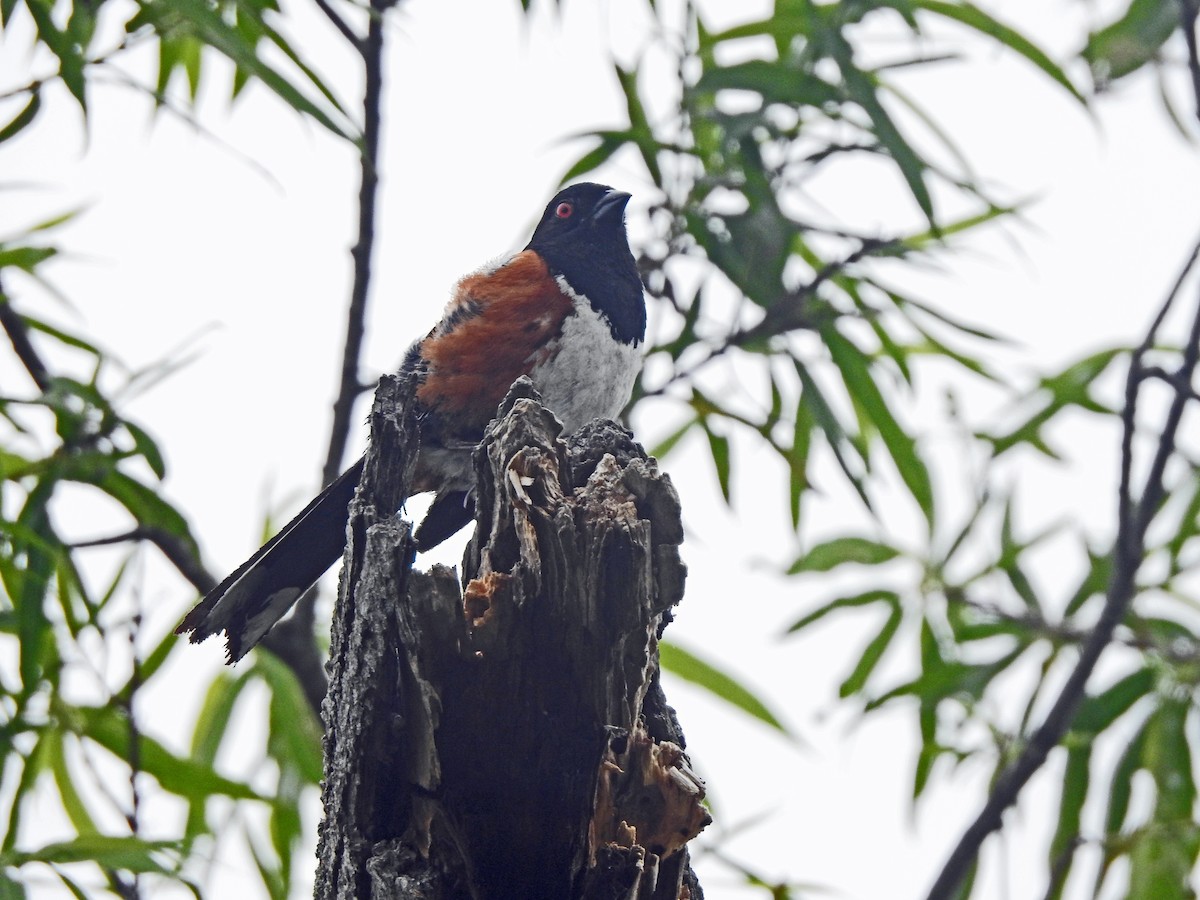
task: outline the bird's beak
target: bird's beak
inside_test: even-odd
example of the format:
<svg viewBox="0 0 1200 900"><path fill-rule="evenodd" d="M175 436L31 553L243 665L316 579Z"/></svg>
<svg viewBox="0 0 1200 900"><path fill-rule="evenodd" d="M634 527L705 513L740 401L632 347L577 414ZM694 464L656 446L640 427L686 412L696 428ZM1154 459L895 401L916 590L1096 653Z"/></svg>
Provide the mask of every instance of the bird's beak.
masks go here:
<svg viewBox="0 0 1200 900"><path fill-rule="evenodd" d="M599 222L612 217L623 217L625 208L631 197L629 193L613 190L603 197L592 212L592 219Z"/></svg>

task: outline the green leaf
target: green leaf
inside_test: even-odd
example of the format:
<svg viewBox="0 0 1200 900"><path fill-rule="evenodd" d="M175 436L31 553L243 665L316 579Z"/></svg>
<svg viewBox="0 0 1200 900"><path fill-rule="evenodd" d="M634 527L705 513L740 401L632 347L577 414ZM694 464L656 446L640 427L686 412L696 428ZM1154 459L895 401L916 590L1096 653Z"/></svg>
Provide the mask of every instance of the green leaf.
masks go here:
<svg viewBox="0 0 1200 900"><path fill-rule="evenodd" d="M901 553L895 547L859 536L847 536L832 539L816 545L797 558L787 570L788 575L816 572L825 572L844 564L878 565L896 558Z"/></svg>
<svg viewBox="0 0 1200 900"><path fill-rule="evenodd" d="M196 800L212 795L222 795L238 799L265 799L248 785L221 776L208 765L177 756L156 740L142 733L138 735L138 754L141 770L155 778L164 789L185 798ZM117 710L103 707L78 707L68 716L65 724L82 735L90 738L121 759L129 759L131 730L127 717Z"/></svg>
<svg viewBox="0 0 1200 900"><path fill-rule="evenodd" d="M897 422L872 375L865 354L832 326L825 326L821 331L823 338L852 398L867 414L877 429L897 469L898 473L931 526L934 520L934 503L932 486L928 470L917 451L916 443Z"/></svg>
<svg viewBox="0 0 1200 900"><path fill-rule="evenodd" d="M19 882L12 879L2 871L0 871L0 900L25 900L27 894L24 886Z"/></svg>
<svg viewBox="0 0 1200 900"><path fill-rule="evenodd" d="M724 499L727 504L731 503L730 482L731 463L730 458L730 445L727 438L712 431L706 422L701 423L709 443L710 452L718 482Z"/></svg>
<svg viewBox="0 0 1200 900"><path fill-rule="evenodd" d="M126 420L123 425L134 441L135 449L146 461L157 478L161 479L165 477L166 470L165 461L157 444L149 434L140 427Z"/></svg>
<svg viewBox="0 0 1200 900"><path fill-rule="evenodd" d="M39 91L34 91L28 102L9 123L0 128L0 144L8 140L20 132L32 122L40 109L41 100Z"/></svg>
<svg viewBox="0 0 1200 900"><path fill-rule="evenodd" d="M808 464L812 434L815 423L805 403L801 400L797 405L794 415L794 423L792 443L788 456L789 474L789 502L792 526L795 531L800 528L802 500L806 491L812 487L808 475Z"/></svg>
<svg viewBox="0 0 1200 900"><path fill-rule="evenodd" d="M12 852L22 831L20 825L27 801L32 795L39 776L46 770L50 755L47 751L49 728L26 729L26 735L37 740L23 761L18 753L10 756L20 768L15 791L10 803L9 818L0 848L0 856ZM5 770L6 782L9 771L6 764Z"/></svg>
<svg viewBox="0 0 1200 900"><path fill-rule="evenodd" d="M842 101L843 96L839 89L813 74L782 62L756 59L724 67L713 66L705 69L692 91L699 93L714 93L721 90L743 90L759 94L765 102L801 106L821 106Z"/></svg>
<svg viewBox="0 0 1200 900"><path fill-rule="evenodd" d="M247 43L240 33L224 19L218 9L201 0L171 0L170 4L146 3L141 8L147 19L157 30L167 32L179 25L179 16L185 20L199 40L226 56L238 66L252 74L296 111L307 115L336 135L355 141L345 125L335 121L330 110L324 109L258 56L255 47ZM324 94L326 90L323 84L315 83L316 88ZM170 65L179 64L173 57Z"/></svg>
<svg viewBox="0 0 1200 900"><path fill-rule="evenodd" d="M30 493L17 521L34 537L24 545L26 560L24 570L19 573L19 585L6 585L18 617L21 684L25 693L35 690L49 666L54 651L49 621L46 615L45 604L61 543L54 533L46 510L56 483L53 478L44 478L37 483Z"/></svg>
<svg viewBox="0 0 1200 900"><path fill-rule="evenodd" d="M22 319L26 326L32 330L48 335L63 344L83 351L94 357L99 358L104 355L95 345L76 335L71 334L46 322L27 315L22 315ZM59 220L66 221L74 217L74 213L68 213Z"/></svg>
<svg viewBox="0 0 1200 900"><path fill-rule="evenodd" d="M74 41L70 35L58 28L53 19L53 4L47 0L26 0L25 5L35 23L40 41L57 57L59 65L59 74L70 93L74 96L85 116L87 112L86 89L84 78L84 61L81 49Z"/></svg>
<svg viewBox="0 0 1200 900"><path fill-rule="evenodd" d="M1132 0L1121 18L1090 36L1081 54L1091 67L1094 80L1099 88L1139 70L1157 57L1164 43L1181 25L1179 0Z"/></svg>
<svg viewBox="0 0 1200 900"><path fill-rule="evenodd" d="M756 695L728 674L677 645L663 642L659 644L660 661L662 668L706 690L716 697L790 737L789 731Z"/></svg>
<svg viewBox="0 0 1200 900"><path fill-rule="evenodd" d="M682 438L701 422L698 418L691 418L649 450L649 455L655 458L662 458L669 454Z"/></svg>
<svg viewBox="0 0 1200 900"><path fill-rule="evenodd" d="M859 69L853 62L853 52L850 45L840 33L830 30L828 44L840 69L849 95L869 116L876 136L896 164L918 205L931 225L936 228L932 198L924 179L927 165L905 139L878 97L878 83L876 77Z"/></svg>
<svg viewBox="0 0 1200 900"><path fill-rule="evenodd" d="M650 175L656 185L663 185L663 177L657 158L659 145L653 134L646 112L639 95L637 82L638 72L636 68L628 70L624 69L618 64L614 64L614 70L625 99L630 126L628 133L639 150Z"/></svg>
<svg viewBox="0 0 1200 900"><path fill-rule="evenodd" d="M15 267L27 272L31 273L42 263L56 255L57 251L53 248L43 247L5 247L0 244L0 269L7 267Z"/></svg>
<svg viewBox="0 0 1200 900"><path fill-rule="evenodd" d="M1117 763L1109 786L1105 833L1110 840L1116 838L1124 828L1132 791L1132 780L1135 773L1144 766L1144 752L1150 719L1147 719L1126 745Z"/></svg>
<svg viewBox="0 0 1200 900"><path fill-rule="evenodd" d="M1056 879L1046 896L1047 900L1060 900L1074 857L1074 852L1080 840L1082 812L1090 781L1091 744L1068 748L1067 761L1060 794L1057 825L1049 847L1048 871L1055 873Z"/></svg>
<svg viewBox="0 0 1200 900"><path fill-rule="evenodd" d="M898 594L892 591L878 589L874 589L856 595L838 598L819 607L795 622L787 629L787 633L794 633L822 619L831 613L843 609L857 608L878 603L882 603L890 607L899 604L900 599Z"/></svg>
<svg viewBox="0 0 1200 900"><path fill-rule="evenodd" d="M601 131L591 133L587 136L599 138L598 143L572 164L559 180L559 185L564 185L600 167L616 152L627 143L634 142L634 137L630 131Z"/></svg>
<svg viewBox="0 0 1200 900"><path fill-rule="evenodd" d="M319 785L323 771L323 763L321 741L323 730L292 669L271 654L260 654L255 661L255 671L270 687L268 751L282 766L293 768L308 785Z"/></svg>
<svg viewBox="0 0 1200 900"><path fill-rule="evenodd" d="M941 0L905 0L920 8L968 26L982 34L992 37L1005 47L1019 54L1066 90L1073 97L1082 104L1086 105L1087 101L1066 75L1065 71L1050 58L1044 51L1018 31L994 18L971 3L952 3Z"/></svg>
<svg viewBox="0 0 1200 900"><path fill-rule="evenodd" d="M839 696L845 698L861 692L871 674L890 645L898 630L903 618L903 611L897 596L891 605L891 612L878 633L865 647L859 660L850 674L839 686Z"/></svg>
<svg viewBox="0 0 1200 900"><path fill-rule="evenodd" d="M847 431L824 396L815 380L798 358L793 361L802 387L800 402L811 415L812 419L821 430L842 471L855 489L867 510L873 508L864 486L861 472L855 470L861 467L851 465L852 458L860 462L862 470L866 468L866 463L862 456L857 442Z"/></svg>
<svg viewBox="0 0 1200 900"><path fill-rule="evenodd" d="M45 733L47 761L62 802L72 826L79 835L83 836L100 834L100 831L76 787L74 777L67 765L63 744L63 732L56 729L47 729Z"/></svg>
<svg viewBox="0 0 1200 900"><path fill-rule="evenodd" d="M177 850L179 845L174 841L151 841L129 836L83 835L70 840L48 844L34 850L21 852L9 851L0 858L0 864L18 866L30 862L57 863L94 862L103 867L134 872L166 874L169 870L155 859L155 855L167 851Z"/></svg>
<svg viewBox="0 0 1200 900"><path fill-rule="evenodd" d="M193 731L190 752L191 759L197 764L211 769L221 745L227 734L228 725L239 697L246 686L255 682L250 672L235 677L222 670L213 680L207 691ZM189 810L184 836L189 840L206 831L205 814L207 796L202 795L189 798Z"/></svg>
<svg viewBox="0 0 1200 900"><path fill-rule="evenodd" d="M1071 725L1071 731L1093 737L1108 729L1114 722L1128 711L1137 701L1153 691L1158 676L1150 667L1144 667L1120 679L1108 688L1098 694L1085 697Z"/></svg>
<svg viewBox="0 0 1200 900"><path fill-rule="evenodd" d="M127 509L140 526L159 529L185 540L191 552L198 556L198 551L186 521L178 511L161 497L157 491L113 468L101 471L87 470L72 473L73 479L98 487Z"/></svg>

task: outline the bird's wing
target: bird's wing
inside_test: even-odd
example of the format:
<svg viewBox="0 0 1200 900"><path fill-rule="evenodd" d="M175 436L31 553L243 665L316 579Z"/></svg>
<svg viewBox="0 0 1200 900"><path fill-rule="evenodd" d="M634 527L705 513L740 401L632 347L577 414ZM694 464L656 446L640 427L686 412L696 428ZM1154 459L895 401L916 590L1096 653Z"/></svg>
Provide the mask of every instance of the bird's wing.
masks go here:
<svg viewBox="0 0 1200 900"><path fill-rule="evenodd" d="M524 250L499 267L471 275L460 282L441 322L416 348L425 375L416 395L423 406L438 418L443 440L465 437L476 441L513 382L551 354L555 339L561 334L564 321L574 310L572 299L565 295L543 259L533 250Z"/></svg>

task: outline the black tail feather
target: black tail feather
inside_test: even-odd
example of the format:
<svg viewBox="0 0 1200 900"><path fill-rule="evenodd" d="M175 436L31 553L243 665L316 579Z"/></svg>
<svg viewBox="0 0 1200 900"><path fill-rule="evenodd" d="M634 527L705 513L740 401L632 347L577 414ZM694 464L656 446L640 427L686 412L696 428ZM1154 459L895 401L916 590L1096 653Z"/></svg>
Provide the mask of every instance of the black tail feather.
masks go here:
<svg viewBox="0 0 1200 900"><path fill-rule="evenodd" d="M428 551L453 535L473 520L475 515L475 504L473 496L468 491L446 491L438 494L414 535L418 550L422 552Z"/></svg>
<svg viewBox="0 0 1200 900"><path fill-rule="evenodd" d="M313 585L341 555L345 547L347 510L361 475L363 463L361 458L311 502L281 531L214 589L185 617L176 630L178 634L190 633L191 642L199 642L224 630L227 636L227 649L230 662L237 661L260 640L267 630L287 612L303 592Z"/></svg>

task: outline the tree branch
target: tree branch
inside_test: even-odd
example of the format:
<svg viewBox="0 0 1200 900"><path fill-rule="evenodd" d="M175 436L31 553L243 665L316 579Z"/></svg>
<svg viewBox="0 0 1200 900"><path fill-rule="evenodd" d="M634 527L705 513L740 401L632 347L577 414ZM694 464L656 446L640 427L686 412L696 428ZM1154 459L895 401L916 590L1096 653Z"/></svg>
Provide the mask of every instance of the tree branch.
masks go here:
<svg viewBox="0 0 1200 900"><path fill-rule="evenodd" d="M333 415L326 459L322 467L321 484L328 485L340 475L348 441L355 401L364 390L359 377L359 370L373 255L378 187L378 154L381 129L385 14L397 0L371 0L368 31L365 39L359 37L325 0L313 0L325 15L362 56L365 73L363 105L363 135L360 157L360 183L358 195L358 237L351 252L354 269L338 392L333 405ZM319 712L327 686L323 660L314 638L315 607L318 591L314 588L307 591L296 604L290 617L275 627L262 644L278 656L296 675L313 707Z"/></svg>
<svg viewBox="0 0 1200 900"><path fill-rule="evenodd" d="M395 0L372 0L367 37L361 48L365 70L363 141L360 163L358 238L351 252L354 263L354 276L346 324L346 336L342 360L339 390L333 406L333 418L327 455L322 472L322 486L330 484L341 472L355 402L362 391L359 369L375 235L376 205L378 189L378 157L381 118L385 14Z"/></svg>
<svg viewBox="0 0 1200 900"><path fill-rule="evenodd" d="M49 371L30 339L28 326L20 315L13 307L4 289L3 283L0 281L0 323L8 337L17 355L40 391L44 392L49 388L51 381Z"/></svg>
<svg viewBox="0 0 1200 900"><path fill-rule="evenodd" d="M348 24L326 0L313 0L318 8L343 36L361 55L364 51L364 44L362 39Z"/></svg>
<svg viewBox="0 0 1200 900"><path fill-rule="evenodd" d="M982 811L964 832L928 894L929 900L949 900L956 895L986 838L1001 827L1003 811L1015 803L1022 789L1070 727L1098 658L1113 639L1113 632L1123 619L1137 590L1135 578L1143 559L1145 534L1158 509L1164 492L1163 477L1168 460L1175 454L1177 429L1185 407L1192 398L1190 388L1200 354L1200 303L1199 299L1179 368L1168 384L1190 386L1187 392L1176 389L1161 432L1156 453L1139 498L1134 500L1132 484L1133 439L1137 429L1136 412L1142 386L1150 376L1143 360L1155 344L1158 331L1200 255L1200 242L1197 243L1131 362L1125 385L1125 407L1122 414L1122 441L1118 531L1113 550L1113 565L1103 610L1061 692L1040 727L1034 731L1020 755L997 778Z"/></svg>

